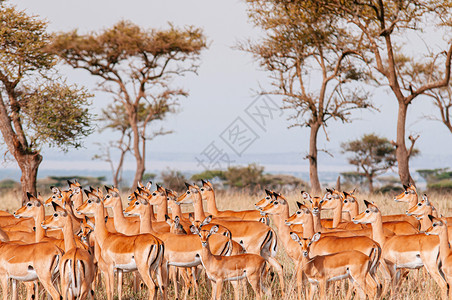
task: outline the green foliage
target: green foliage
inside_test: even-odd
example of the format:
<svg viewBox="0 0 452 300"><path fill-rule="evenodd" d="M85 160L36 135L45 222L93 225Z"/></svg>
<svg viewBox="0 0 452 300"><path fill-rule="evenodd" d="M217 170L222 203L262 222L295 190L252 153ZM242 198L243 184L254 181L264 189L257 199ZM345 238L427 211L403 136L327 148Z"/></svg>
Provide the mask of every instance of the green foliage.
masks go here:
<svg viewBox="0 0 452 300"><path fill-rule="evenodd" d="M32 138L31 144L46 144L50 146L55 146L65 151L70 147L77 148L81 146L81 139L93 132L91 125L92 116L89 111L88 107L91 103L87 100L93 96L84 89L76 86L71 86L56 82L50 82L40 86L31 93L25 95L21 101L22 105L22 109L23 119L29 129L28 133Z"/></svg>
<svg viewBox="0 0 452 300"><path fill-rule="evenodd" d="M264 167L258 165L254 163L244 167L238 166L232 166L228 168L224 175L226 179L225 182L229 187L238 188L245 188L253 189L260 185L263 175Z"/></svg>
<svg viewBox="0 0 452 300"><path fill-rule="evenodd" d="M221 180L225 180L226 179L225 175L225 171L219 170L206 170L202 172L192 175L191 180L195 181L199 181L203 179L206 180L211 180L215 178L217 178Z"/></svg>
<svg viewBox="0 0 452 300"><path fill-rule="evenodd" d="M153 181L156 177L157 175L154 173L146 173L144 174L142 179L143 183L150 181Z"/></svg>
<svg viewBox="0 0 452 300"><path fill-rule="evenodd" d="M359 139L340 144L344 153L350 153L354 156L348 158L349 163L357 167L358 173L364 176L374 176L385 172L390 168L396 165L395 147L390 142L388 139L380 137L375 134L366 134Z"/></svg>
<svg viewBox="0 0 452 300"><path fill-rule="evenodd" d="M439 168L435 169L423 169L417 170L420 176L424 178L427 183L427 187L429 190L433 190L441 192L452 191L452 171L448 171L450 168Z"/></svg>
<svg viewBox="0 0 452 300"><path fill-rule="evenodd" d="M187 179L183 173L179 171L173 170L167 170L169 171L164 171L161 173L161 177L163 181L163 187L171 189L180 192L185 190L186 189L185 182L187 182Z"/></svg>

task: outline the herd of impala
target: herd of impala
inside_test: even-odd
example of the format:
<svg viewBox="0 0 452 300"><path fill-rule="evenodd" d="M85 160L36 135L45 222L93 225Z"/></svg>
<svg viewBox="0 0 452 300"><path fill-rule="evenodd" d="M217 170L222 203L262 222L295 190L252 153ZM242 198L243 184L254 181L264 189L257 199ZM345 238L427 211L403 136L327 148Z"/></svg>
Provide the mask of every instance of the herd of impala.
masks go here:
<svg viewBox="0 0 452 300"><path fill-rule="evenodd" d="M84 190L77 181L68 181L69 187L65 191L52 186L53 195L48 200L28 194L28 202L12 215L4 211L0 211L0 279L4 300L11 294L13 299L17 299L17 282L24 282L28 299L34 299L40 284L53 299L92 299L102 273L105 283L107 299L113 299L116 284L119 300L122 295L123 273L133 272L135 289L140 288L140 282L147 286L149 298L160 297L166 300L169 283L174 285L175 298L187 298L189 291L199 296L198 277L205 273L212 285L212 299L221 299L223 282L230 281L234 289L235 300L240 298L241 279L246 279L254 291L254 298L271 297L271 290L267 286L270 270L278 275L280 294L288 292L284 281L283 268L276 258L279 241L295 266L298 298L306 297L312 299L318 287L321 299L326 299L328 283L349 278L347 298L356 297L373 299L395 292L402 276L409 270L424 267L440 287L443 299L452 298L452 255L449 243L448 218L440 217L425 194L419 201L415 186L404 186L405 191L393 200L409 204L406 214L383 216L376 205L365 200L366 209L360 213L358 201L353 192L342 192L329 188L321 198L302 191L303 203L297 202L298 210L290 217L288 202L284 196L274 191L265 190L266 196L255 204L256 210L238 211L219 211L216 206L214 189L210 182L202 180L202 186L186 184L187 190L180 195L159 185L151 192L151 183L140 185L128 198L128 206L124 209L118 188L105 187L105 191L92 188ZM182 213L180 204L193 204L193 213ZM321 210L333 210L333 219L321 219ZM45 206L53 206L54 213L49 216L45 214ZM207 201L207 214L204 210L203 200ZM112 208L112 216L107 213L107 208ZM269 226L270 219L277 230Z"/></svg>

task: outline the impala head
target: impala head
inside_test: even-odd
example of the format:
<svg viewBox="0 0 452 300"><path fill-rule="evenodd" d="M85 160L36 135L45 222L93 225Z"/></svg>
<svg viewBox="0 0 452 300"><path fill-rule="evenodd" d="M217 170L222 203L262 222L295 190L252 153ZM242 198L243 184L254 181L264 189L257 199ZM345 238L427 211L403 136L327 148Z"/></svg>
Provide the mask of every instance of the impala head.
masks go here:
<svg viewBox="0 0 452 300"><path fill-rule="evenodd" d="M133 202L129 202L129 206L124 209L124 215L129 216L140 216L144 215L145 211L148 207L150 204L142 197L138 195L137 194L137 199Z"/></svg>
<svg viewBox="0 0 452 300"><path fill-rule="evenodd" d="M65 226L66 222L71 221L67 219L71 218L70 217L66 211L59 211L54 213L49 217L47 218L41 223L41 227L45 229L61 229Z"/></svg>
<svg viewBox="0 0 452 300"><path fill-rule="evenodd" d="M319 215L325 200L319 197L310 197L312 196L308 193L304 191L301 191L302 198L310 203L312 208L312 214L317 216L318 215Z"/></svg>
<svg viewBox="0 0 452 300"><path fill-rule="evenodd" d="M157 184L156 187L158 188L148 196L148 202L152 205L162 205L162 202L167 201L167 196L165 188Z"/></svg>
<svg viewBox="0 0 452 300"><path fill-rule="evenodd" d="M271 201L275 200L274 196L274 192L272 189L272 191L265 189L266 195L265 197L260 200L256 203L255 204L255 208L261 211L262 211L264 207L268 205Z"/></svg>
<svg viewBox="0 0 452 300"><path fill-rule="evenodd" d="M179 216L176 216L173 221L168 215L165 215L166 222L170 227L170 232L176 234L188 234L180 223L180 219Z"/></svg>
<svg viewBox="0 0 452 300"><path fill-rule="evenodd" d="M71 192L69 190L63 191L62 192L59 188L52 186L50 187L53 194L46 200L44 201L44 205L46 206L50 206L52 202L54 202L62 206L65 199L70 196Z"/></svg>
<svg viewBox="0 0 452 300"><path fill-rule="evenodd" d="M431 203L430 203L426 194L424 194L421 201L420 201L415 205L406 211L407 216L414 216L419 219L423 219L422 218L432 214L433 210L433 207Z"/></svg>
<svg viewBox="0 0 452 300"><path fill-rule="evenodd" d="M137 188L138 188L144 191L144 192L148 194L152 193L150 192L152 185L152 181L149 181L145 184L147 185L143 185L139 180L137 183Z"/></svg>
<svg viewBox="0 0 452 300"><path fill-rule="evenodd" d="M329 210L337 208L337 207L342 205L342 201L344 197L343 193L340 192L334 189L328 189L327 187L326 192L322 199L324 201L321 207L322 209Z"/></svg>
<svg viewBox="0 0 452 300"><path fill-rule="evenodd" d="M351 212L358 204L357 199L354 195L354 190L351 192L343 192L344 197L342 203L342 211L347 212Z"/></svg>
<svg viewBox="0 0 452 300"><path fill-rule="evenodd" d="M277 215L282 213L287 209L288 203L286 199L281 194L274 192L273 191L273 195L275 199L265 206L262 210L263 213L273 215Z"/></svg>
<svg viewBox="0 0 452 300"><path fill-rule="evenodd" d="M98 194L87 190L85 190L85 192L88 198L81 206L76 209L76 213L78 214L82 214L88 216L93 216L96 212L97 209L104 209L104 206L101 199L96 195Z"/></svg>
<svg viewBox="0 0 452 300"><path fill-rule="evenodd" d="M365 224L374 223L379 214L381 218L381 214L377 206L370 202L366 200L364 200L364 202L366 206L366 210L363 212L352 218L352 221L356 224Z"/></svg>
<svg viewBox="0 0 452 300"><path fill-rule="evenodd" d="M286 220L285 219L285 224L291 226L289 225L300 224L305 224L307 220L307 218L312 218L311 212L308 207L303 204L304 203L297 202L298 210L290 217Z"/></svg>
<svg viewBox="0 0 452 300"><path fill-rule="evenodd" d="M67 181L69 188L70 189L81 188L81 185L75 178L74 181L67 180Z"/></svg>
<svg viewBox="0 0 452 300"><path fill-rule="evenodd" d="M104 206L107 208L112 208L116 205L122 202L120 197L119 190L115 187L111 187L105 186L106 194L103 199L104 203Z"/></svg>
<svg viewBox="0 0 452 300"><path fill-rule="evenodd" d="M302 238L297 235L296 233L292 232L291 231L290 235L293 240L297 242L298 242L301 247L302 253L305 258L309 258L309 249L311 245L313 242L317 242L320 238L321 237L321 233L319 232L314 234L311 239Z"/></svg>
<svg viewBox="0 0 452 300"><path fill-rule="evenodd" d="M417 197L417 193L416 188L413 184L408 185L410 186L404 185L403 186L404 190L405 191L398 195L397 194L394 198L394 201L399 202L404 202L408 203L412 201L414 197Z"/></svg>
<svg viewBox="0 0 452 300"><path fill-rule="evenodd" d="M209 231L205 230L198 230L198 229L193 227L194 229L191 231L195 234L198 234L199 238L200 236L201 242L203 247L208 247L208 239L212 234L217 233L218 229L218 226L214 225ZM190 228L192 229L192 227Z"/></svg>
<svg viewBox="0 0 452 300"><path fill-rule="evenodd" d="M42 203L38 198L27 192L27 196L28 200L25 204L25 205L20 208L15 212L14 211L14 216L17 218L32 218L36 216L39 213L44 210L44 207Z"/></svg>
<svg viewBox="0 0 452 300"><path fill-rule="evenodd" d="M90 234L94 231L94 224L90 222L89 218L85 216L85 220L82 220L80 223L81 230L80 233L80 237L82 242L88 247L93 246L94 243L91 242L89 236L90 238Z"/></svg>
<svg viewBox="0 0 452 300"><path fill-rule="evenodd" d="M174 191L169 189L165 189L165 191L167 196L166 200L167 198L169 208L173 211L176 207L180 205L181 204L177 203L177 199L178 197L177 192Z"/></svg>
<svg viewBox="0 0 452 300"><path fill-rule="evenodd" d="M202 201L202 197L200 193L199 187L195 184L189 185L191 184L185 183L187 189L182 195L178 197L177 202L177 204L188 204L193 203L198 201Z"/></svg>
<svg viewBox="0 0 452 300"><path fill-rule="evenodd" d="M428 215L428 217L432 223L432 224L425 232L425 234L430 235L440 235L443 230L447 230L447 222L445 218L437 218L431 215Z"/></svg>
<svg viewBox="0 0 452 300"><path fill-rule="evenodd" d="M200 191L203 199L205 198L214 196L214 191L213 186L211 182L207 180L203 180L202 178L201 183L202 181L202 187L200 187Z"/></svg>

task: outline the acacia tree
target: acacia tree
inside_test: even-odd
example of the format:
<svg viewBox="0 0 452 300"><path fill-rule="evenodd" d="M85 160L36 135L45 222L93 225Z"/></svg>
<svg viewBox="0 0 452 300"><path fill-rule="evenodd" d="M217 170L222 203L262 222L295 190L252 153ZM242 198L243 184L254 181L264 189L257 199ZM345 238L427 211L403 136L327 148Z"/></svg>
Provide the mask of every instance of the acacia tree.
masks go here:
<svg viewBox="0 0 452 300"><path fill-rule="evenodd" d="M147 30L127 21L120 21L111 28L103 30L99 33L94 32L83 35L79 34L75 31L55 35L52 50L57 54L68 64L74 68L84 69L101 79L99 84L102 90L113 95L115 103L123 106L132 132L131 149L136 161L136 171L133 182L134 186L141 180L145 170L145 158L148 126L155 120L162 120L169 113L175 111L171 108L177 104L179 97L188 95L185 90L177 88L171 88L170 84L174 77L197 71L200 53L206 46L205 37L200 29L192 27L179 29L172 26L165 30ZM140 108L143 104L145 109L145 119L140 118Z"/></svg>
<svg viewBox="0 0 452 300"><path fill-rule="evenodd" d="M255 42L251 41L239 47L252 53L259 63L261 67L270 72L271 82L274 88L269 94L283 96L283 108L294 111L290 118L293 122L291 127L300 126L310 128L308 159L310 168L310 181L312 193L317 194L321 192L318 174L318 151L317 142L319 130L325 127L331 119L349 122L352 109L372 108L372 104L368 99L368 93L352 82L365 80L358 60L352 58L361 53L360 36L356 36L340 29L337 23L341 21L332 14L325 18L320 17L325 13L316 6L307 1L247 0L249 16L253 23L265 31L264 38Z"/></svg>
<svg viewBox="0 0 452 300"><path fill-rule="evenodd" d="M452 11L452 1L444 0L429 0L425 1L415 0L375 0L365 1L322 0L313 2L324 12L322 18L329 18L333 13L343 21L333 24L348 33L353 32L359 32L363 38L359 42L363 61L370 67L371 75L378 85L388 85L398 103L397 124L397 137L395 142L399 177L403 184L414 183L411 177L409 167L410 152L416 139L410 139L412 144L408 149L406 145L406 128L407 108L415 98L434 89L447 86L450 79L450 65L452 53L452 43L446 35L450 30ZM439 33L444 32L445 48L434 51L430 49L426 50L424 55L417 53L408 55L404 44L407 36L427 37L429 30L424 30L427 26ZM437 71L442 69L442 78L437 78L429 75L439 72ZM302 3L309 2L300 0L296 2Z"/></svg>
<svg viewBox="0 0 452 300"><path fill-rule="evenodd" d="M341 144L344 153L350 153L354 155L348 158L349 163L356 166L358 174L366 178L369 186L369 192L372 193L374 192L373 182L375 177L384 173L389 169L396 165L396 152L394 147L388 139L380 137L375 134L365 134L359 139L346 142Z"/></svg>
<svg viewBox="0 0 452 300"><path fill-rule="evenodd" d="M117 104L110 104L104 109L102 109L102 113L99 119L103 125L101 126L99 131L101 133L109 129L119 133L119 139L102 144L98 143L100 146L100 153L93 156L93 158L108 162L111 168L114 186L119 186L123 179L122 177L123 167L126 155L132 151L131 145L133 132L127 113L123 105ZM159 106L159 103L148 104L146 103L141 103L138 107L138 126L141 132L145 131L143 127L146 123L150 112L152 112L154 119L161 118L168 112L174 110L174 106ZM145 138L148 142L157 136L173 133L171 131L161 128L150 133L147 133ZM119 152L119 159L114 159L112 152Z"/></svg>
<svg viewBox="0 0 452 300"><path fill-rule="evenodd" d="M55 56L47 52L46 48L50 42L50 37L46 32L46 22L25 14L13 7L0 2L0 130L9 153L13 156L21 170L22 202L27 200L26 192L36 195L36 180L39 165L42 161L41 149L43 145L58 147L64 151L71 147L81 147L81 138L91 133L90 122L90 115L87 108L89 95L84 88L69 85L59 78L54 70L55 62Z"/></svg>

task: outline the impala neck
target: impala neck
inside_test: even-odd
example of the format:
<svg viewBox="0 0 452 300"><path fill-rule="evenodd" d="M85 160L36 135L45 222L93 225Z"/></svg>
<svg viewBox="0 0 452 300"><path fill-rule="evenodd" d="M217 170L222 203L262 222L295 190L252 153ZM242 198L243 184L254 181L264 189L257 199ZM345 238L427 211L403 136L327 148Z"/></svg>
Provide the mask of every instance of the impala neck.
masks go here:
<svg viewBox="0 0 452 300"><path fill-rule="evenodd" d="M291 258L296 265L297 263L297 259L300 252L299 250L300 248L299 244L293 240L290 236L290 232L292 231L290 227L284 223L284 220L280 220L283 222L278 222L279 220L278 218L274 219L276 215L270 215L276 227L278 233L278 237L279 237L287 253ZM303 232L304 234L304 230L303 228Z"/></svg>
<svg viewBox="0 0 452 300"><path fill-rule="evenodd" d="M313 215L313 221L314 231L317 232L322 232L323 228L321 223L320 212L318 213L320 214L314 215L313 213L312 217Z"/></svg>
<svg viewBox="0 0 452 300"><path fill-rule="evenodd" d="M432 215L432 211L431 207L430 207L429 211L423 214L421 219L420 220L421 227L420 230L421 232L425 232L430 226L431 228L432 223L428 217L429 214Z"/></svg>
<svg viewBox="0 0 452 300"><path fill-rule="evenodd" d="M41 225L42 223L45 219L45 210L44 205L41 205L38 209L38 213L36 214L34 218L35 222L35 242L40 242L46 235L46 231Z"/></svg>
<svg viewBox="0 0 452 300"><path fill-rule="evenodd" d="M95 229L94 227L95 238L100 248L102 248L103 244L109 233L107 230L105 222L105 214L104 205L102 204L96 208L95 216L94 214L95 222Z"/></svg>
<svg viewBox="0 0 452 300"><path fill-rule="evenodd" d="M74 236L72 220L71 219L69 215L68 217L64 227L63 228L63 233L65 252L66 252L72 249L76 248L76 244Z"/></svg>
<svg viewBox="0 0 452 300"><path fill-rule="evenodd" d="M372 239L379 243L382 249L386 241L386 237L385 237L383 228L381 212L378 211L378 213L376 213L376 218L375 222L371 224L372 226Z"/></svg>
<svg viewBox="0 0 452 300"><path fill-rule="evenodd" d="M165 215L168 214L168 202L165 197L157 206L157 221L159 222L163 222L167 219L165 219ZM151 211L150 209L149 216L151 219Z"/></svg>
<svg viewBox="0 0 452 300"><path fill-rule="evenodd" d="M83 193L81 192L77 194L72 201L73 205L73 206L75 209L82 205L83 203ZM72 207L71 208L72 210Z"/></svg>
<svg viewBox="0 0 452 300"><path fill-rule="evenodd" d="M411 199L409 203L409 208L413 207L413 206L417 205L418 201L418 196L416 192L415 195L414 193L412 198L411 196Z"/></svg>
<svg viewBox="0 0 452 300"><path fill-rule="evenodd" d="M332 227L335 228L342 222L342 201L338 200L338 205L334 208L333 213L333 222Z"/></svg>
<svg viewBox="0 0 452 300"><path fill-rule="evenodd" d="M214 190L210 190L205 192L205 198L207 202L207 211L212 214L216 216L219 212L216 205L215 193Z"/></svg>
<svg viewBox="0 0 452 300"><path fill-rule="evenodd" d="M209 242L207 240L207 245L206 247L202 246L201 256L201 260L204 267L207 271L207 266L210 265L210 262L215 259L214 255L211 253L210 248Z"/></svg>
<svg viewBox="0 0 452 300"><path fill-rule="evenodd" d="M314 223L312 214L310 214L310 218L309 216L303 224L303 238L311 238L314 234L315 232L314 227ZM318 230L317 232L319 232Z"/></svg>
<svg viewBox="0 0 452 300"><path fill-rule="evenodd" d="M175 201L171 201L171 203L169 204L171 211L171 216L173 220L177 215L181 220L182 218L182 213L180 205L176 204Z"/></svg>
<svg viewBox="0 0 452 300"><path fill-rule="evenodd" d="M353 202L355 203L350 211L348 212L351 218L352 218L358 215L359 213L359 206L358 201Z"/></svg>
<svg viewBox="0 0 452 300"><path fill-rule="evenodd" d="M349 212L342 211L342 220L345 221L350 222L351 220L351 216Z"/></svg>
<svg viewBox="0 0 452 300"><path fill-rule="evenodd" d="M146 205L144 210L140 215L140 232L141 234L146 233L150 233L155 235L155 231L153 230L152 223L152 219L151 215L152 215L151 205L149 204L150 205Z"/></svg>
<svg viewBox="0 0 452 300"><path fill-rule="evenodd" d="M123 213L123 207L122 202L120 198L117 198L114 203L113 208L112 206L113 215L114 219L113 220L114 224L124 224L124 226L127 222L127 220Z"/></svg>
<svg viewBox="0 0 452 300"><path fill-rule="evenodd" d="M197 197L193 196L194 199L193 200L194 212L195 220L199 221L203 221L206 217L204 211L202 203L202 199L200 194L199 192Z"/></svg>
<svg viewBox="0 0 452 300"><path fill-rule="evenodd" d="M446 262L446 258L450 255L452 251L451 251L449 242L448 233L448 228L446 224L444 224L444 229L442 229L439 235L440 243L440 254L441 260L443 263Z"/></svg>

